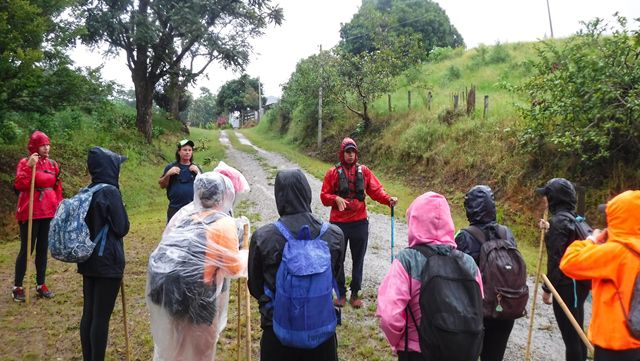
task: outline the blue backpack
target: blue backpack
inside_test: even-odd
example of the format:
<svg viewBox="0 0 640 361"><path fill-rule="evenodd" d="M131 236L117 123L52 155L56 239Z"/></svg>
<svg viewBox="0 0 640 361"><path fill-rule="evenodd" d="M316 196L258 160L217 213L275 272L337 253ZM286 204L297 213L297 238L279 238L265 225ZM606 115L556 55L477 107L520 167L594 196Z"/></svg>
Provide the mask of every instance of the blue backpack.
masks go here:
<svg viewBox="0 0 640 361"><path fill-rule="evenodd" d="M86 216L94 193L108 186L112 186L108 184L101 183L89 188L84 188L80 190L78 194L68 199L64 199L57 208L55 215L51 222L48 236L49 240L49 247L52 257L63 262L78 263L86 261L92 254L96 245L100 243L99 255L102 255L108 232L108 223L101 229L95 239L91 241L89 229L85 221Z"/></svg>
<svg viewBox="0 0 640 361"><path fill-rule="evenodd" d="M274 332L282 344L291 347L309 349L316 348L330 338L335 332L337 322L336 311L333 304L332 296L332 290L337 288L332 273L330 250L327 243L321 238L329 227L329 223L324 223L317 238L311 240L309 225L301 227L297 240L291 234L280 220L274 224L287 241L284 248L281 262L276 275L276 288L275 295L265 286L265 292L272 300L273 308L273 328Z"/></svg>

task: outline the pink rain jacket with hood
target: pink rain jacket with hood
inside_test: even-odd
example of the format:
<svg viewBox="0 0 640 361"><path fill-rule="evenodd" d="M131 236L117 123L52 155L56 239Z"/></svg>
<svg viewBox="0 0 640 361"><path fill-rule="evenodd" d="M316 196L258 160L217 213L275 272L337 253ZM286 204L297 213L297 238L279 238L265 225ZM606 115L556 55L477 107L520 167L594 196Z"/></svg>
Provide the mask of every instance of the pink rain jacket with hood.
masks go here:
<svg viewBox="0 0 640 361"><path fill-rule="evenodd" d="M391 346L394 352L405 351L405 331L408 326L408 351L420 352L419 338L416 330L416 326L409 315L407 324L407 314L405 310L409 304L418 324L422 318L419 302L421 283L421 273L428 260L418 251L410 248L406 248L399 252L378 290L377 309L376 315L380 318L380 326ZM409 247L422 244L431 246L457 248L454 239L454 226L448 203L444 196L433 192L428 192L415 199L407 210L406 216L408 224L408 243ZM472 257L465 254L465 259L470 271L476 274L476 279L482 291L482 282L480 273Z"/></svg>

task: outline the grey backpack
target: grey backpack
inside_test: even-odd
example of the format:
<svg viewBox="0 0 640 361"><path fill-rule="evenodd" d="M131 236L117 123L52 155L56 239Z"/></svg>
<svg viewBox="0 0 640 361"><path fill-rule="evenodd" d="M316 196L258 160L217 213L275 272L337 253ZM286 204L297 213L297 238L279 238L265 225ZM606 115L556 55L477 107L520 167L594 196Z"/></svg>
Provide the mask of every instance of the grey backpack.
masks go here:
<svg viewBox="0 0 640 361"><path fill-rule="evenodd" d="M626 324L629 331L634 338L640 340L640 272L637 272L635 278L634 285L628 311L628 313L624 306L618 289L616 292L626 320ZM636 256L640 257L639 253L624 243L623 245Z"/></svg>

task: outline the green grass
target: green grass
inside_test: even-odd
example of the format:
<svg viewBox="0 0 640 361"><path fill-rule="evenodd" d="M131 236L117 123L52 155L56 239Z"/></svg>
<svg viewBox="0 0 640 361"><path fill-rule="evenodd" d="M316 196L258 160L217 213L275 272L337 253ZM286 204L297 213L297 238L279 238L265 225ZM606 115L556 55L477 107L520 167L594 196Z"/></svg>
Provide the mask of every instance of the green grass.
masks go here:
<svg viewBox="0 0 640 361"><path fill-rule="evenodd" d="M236 149L246 153L254 155L257 154L257 150L254 148L248 145L244 144L241 143L236 135L234 130L231 129L226 131L226 133L232 146Z"/></svg>

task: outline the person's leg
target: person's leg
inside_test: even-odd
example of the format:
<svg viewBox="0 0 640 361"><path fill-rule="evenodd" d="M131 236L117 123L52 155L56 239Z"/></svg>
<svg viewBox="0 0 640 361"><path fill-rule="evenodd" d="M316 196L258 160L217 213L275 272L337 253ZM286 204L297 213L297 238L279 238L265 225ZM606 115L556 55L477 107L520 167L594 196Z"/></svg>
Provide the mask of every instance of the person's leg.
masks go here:
<svg viewBox="0 0 640 361"><path fill-rule="evenodd" d="M338 286L338 290L341 298L346 298L346 280L344 268L344 262L339 272L336 281ZM348 232L349 228L346 224L342 223L333 223L341 229L344 235L345 249L349 243L349 237ZM342 306L344 305L339 305Z"/></svg>
<svg viewBox="0 0 640 361"><path fill-rule="evenodd" d="M326 341L317 347L313 349L309 350L299 350L297 361L338 361L337 350L337 338L336 333Z"/></svg>
<svg viewBox="0 0 640 361"><path fill-rule="evenodd" d="M350 286L351 296L353 299L361 289L363 274L364 260L368 242L368 225L369 227L368 219L350 224L351 231L350 237L351 241L350 248L353 260L352 279Z"/></svg>
<svg viewBox="0 0 640 361"><path fill-rule="evenodd" d="M260 345L260 361L292 361L296 360L293 356L292 349L282 345L276 336L271 326L263 329Z"/></svg>
<svg viewBox="0 0 640 361"><path fill-rule="evenodd" d="M601 348L597 346L594 346L594 361L640 361L640 349L618 350L610 350Z"/></svg>
<svg viewBox="0 0 640 361"><path fill-rule="evenodd" d="M585 361L587 356L587 349L579 335L558 303L554 298L553 305L553 311L565 345L565 355L566 361ZM575 291L573 285L566 285L555 288L565 303L580 326L583 327L584 313L584 302L586 298L586 294L579 288Z"/></svg>
<svg viewBox="0 0 640 361"><path fill-rule="evenodd" d="M36 280L37 285L43 285L45 282L48 253L48 236L51 219L39 219L34 221L34 225L33 234L36 235L35 252L36 254L35 259L36 271L37 275Z"/></svg>
<svg viewBox="0 0 640 361"><path fill-rule="evenodd" d="M94 292L95 285L94 278L83 276L83 310L80 325L80 334L83 357L83 361L91 361L91 350L90 333L92 321L92 311L95 297Z"/></svg>
<svg viewBox="0 0 640 361"><path fill-rule="evenodd" d="M108 339L109 321L114 308L120 286L122 280L118 278L95 278L94 295L94 300L92 312L92 320L90 330L91 356L91 360L96 361L100 361L104 360L105 353Z"/></svg>
<svg viewBox="0 0 640 361"><path fill-rule="evenodd" d="M484 331L483 346L480 359L483 361L502 361L510 334L514 324L514 320L503 320L484 318Z"/></svg>
<svg viewBox="0 0 640 361"><path fill-rule="evenodd" d="M178 208L168 207L167 212L167 223L169 223L169 222L173 216L177 213L180 208Z"/></svg>
<svg viewBox="0 0 640 361"><path fill-rule="evenodd" d="M28 222L19 222L20 236L20 249L17 256L15 266L15 271L14 286L19 287L23 287L23 280L26 272L27 252L27 246L28 226Z"/></svg>

